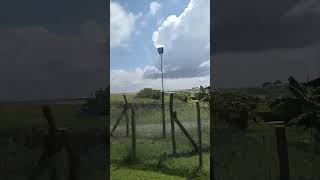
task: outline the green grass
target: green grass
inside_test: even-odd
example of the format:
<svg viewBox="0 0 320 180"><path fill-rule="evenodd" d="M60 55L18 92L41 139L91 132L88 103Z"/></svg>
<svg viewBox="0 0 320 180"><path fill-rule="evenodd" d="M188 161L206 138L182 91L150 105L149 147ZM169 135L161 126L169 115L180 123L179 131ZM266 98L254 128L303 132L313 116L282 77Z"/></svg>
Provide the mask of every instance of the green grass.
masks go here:
<svg viewBox="0 0 320 180"><path fill-rule="evenodd" d="M125 124L122 120L112 139L111 149L111 175L113 179L209 179L209 151L204 152L204 168L203 173L197 173L198 155L188 155L188 152L192 151L192 147L176 125L176 131L177 149L178 153L187 153L183 156L171 157L172 149L170 134L170 121L168 107L168 96L166 96L166 107L167 139L161 139L161 110L158 101L147 99L135 99L133 94L127 95L129 102L134 103L141 107L136 110L137 134L137 162L128 162L128 155L131 149L131 137L125 137ZM224 122L215 118L217 129L214 135L214 156L217 162L216 170L218 179L237 180L235 179L258 180L277 179L279 172L274 127L251 124L245 133L231 132ZM47 121L43 118L40 106L36 105L1 105L0 110L0 173L2 179L22 179L27 176L43 151L41 137L35 138L36 145L32 148L24 145L24 139L32 128L41 129L47 129ZM72 128L71 138L79 160L78 166L79 179L105 179L104 155L105 151L104 138L107 117L101 117L89 115L79 115L80 104L52 104L52 111L58 128ZM320 154L316 152L317 143L308 143L301 144L297 143L298 136L296 130L292 128L287 128L287 136L291 179L305 179L313 177L320 177ZM174 107L179 119L187 128L196 141L197 133L195 127L196 119L195 102L184 103L175 100ZM209 145L209 110L207 104L201 104L201 108L203 144ZM121 111L121 105L123 101L122 95L111 95L111 128ZM309 139L309 132L304 132L304 138ZM265 143L261 140L265 136Z"/></svg>
<svg viewBox="0 0 320 180"><path fill-rule="evenodd" d="M112 179L164 179L209 179L209 151L205 151L203 156L204 162L204 167L202 173L197 172L198 162L198 156L189 154L193 149L186 137L182 133L178 126L175 126L176 130L177 153L182 156L176 157L172 157L172 145L170 135L170 123L168 102L169 98L166 96L165 100L166 106L167 138L162 138L161 119L161 111L160 102L148 99L136 98L132 95L127 95L129 103L134 103L138 107L136 111L137 147L137 158L135 162L128 161L128 155L131 151L131 137L125 137L125 123L123 119L115 131L112 139L111 150L111 175ZM188 130L195 141L197 141L196 116L196 107L194 102L185 103L175 100L174 105L174 109L177 113L178 118L181 122ZM203 144L209 145L209 112L207 104L201 104L201 111L203 126L202 128ZM111 96L111 129L121 112L121 104L123 100L121 95ZM129 110L129 118L132 113Z"/></svg>
<svg viewBox="0 0 320 180"><path fill-rule="evenodd" d="M1 124L0 129L30 128L47 128L47 122L44 118L42 114L41 107L38 105L15 105L4 105L0 106L0 114ZM50 107L55 120L56 127L71 128L78 130L85 129L97 129L102 130L106 128L107 122L106 123L107 117L100 116L90 116L80 115L79 112L83 104L51 104Z"/></svg>
<svg viewBox="0 0 320 180"><path fill-rule="evenodd" d="M215 144L214 143L217 166L217 179L246 179L253 180L278 179L279 171L277 148L274 126L258 125L251 123L249 124L249 128L245 133L233 132L223 123L220 120L216 119L217 125L217 129L214 136ZM320 177L320 172L317 170L320 165L320 154L315 153L313 150L317 143L311 143L299 144L297 132L294 128L286 128L286 132L288 144L288 150L290 173L291 179L299 179L299 177L303 178ZM310 138L308 132L305 132L303 136L308 140ZM263 141L263 136L265 140Z"/></svg>
<svg viewBox="0 0 320 180"><path fill-rule="evenodd" d="M133 168L127 167L129 168L125 167L118 169L117 167L111 166L112 173L111 178L111 180L119 180L128 179L132 180L151 179L160 179L177 180L181 180L186 179L178 176L173 176L164 174L160 172L155 172L143 170L139 170L135 169L135 165Z"/></svg>
<svg viewBox="0 0 320 180"><path fill-rule="evenodd" d="M25 179L30 174L32 169L38 161L43 151L43 143L42 139L44 134L38 134L31 136L31 128L37 130L41 129L46 131L48 125L42 114L40 105L26 105L12 104L10 105L4 105L0 106L0 169L1 179ZM81 104L53 104L50 105L54 119L57 128L71 128L68 134L74 152L77 159L77 175L79 180L92 179L105 179L106 175L105 166L105 144L105 130L107 117L91 116L79 114L79 111L82 106ZM45 171L39 179L49 179L47 175L49 171ZM57 167L65 167L66 163L62 163L61 159L56 163L61 164ZM27 138L32 138L28 142ZM63 158L64 153L60 154Z"/></svg>
<svg viewBox="0 0 320 180"><path fill-rule="evenodd" d="M159 100L155 100L144 98L134 98L134 95L130 94L127 97L129 103L134 103L138 107L136 111L136 120L137 118L136 124L152 124L161 123L161 104ZM176 111L178 119L182 122L196 122L196 103L191 101L187 103L182 102L178 100L174 100L173 107L174 111ZM115 95L111 95L111 103L110 112L111 112L110 116L111 126L115 123L115 121L121 114L124 102L122 95L117 94ZM201 110L200 108L201 114L201 118L209 121L209 109L208 104L204 103L200 103ZM166 121L168 122L170 121L169 102L169 97L165 95L165 109ZM130 117L130 112L129 115Z"/></svg>
<svg viewBox="0 0 320 180"><path fill-rule="evenodd" d="M237 179L258 180L274 180L279 179L279 164L276 139L275 134L275 127L268 125L259 125L250 121L248 129L243 133L233 131L221 120L216 117L214 119L217 129L214 133L214 155L217 165L216 164L217 179L228 179L233 180ZM320 153L319 142L311 142L299 143L297 129L292 127L286 127L286 134L288 145L289 169L291 180L305 180L315 178L320 178L320 173L318 169L320 166ZM265 95L267 99L290 95L288 88L280 87L276 87L272 88L250 88L228 89L223 89L222 92L245 93L251 95ZM301 134L306 140L310 140L310 131L306 131Z"/></svg>

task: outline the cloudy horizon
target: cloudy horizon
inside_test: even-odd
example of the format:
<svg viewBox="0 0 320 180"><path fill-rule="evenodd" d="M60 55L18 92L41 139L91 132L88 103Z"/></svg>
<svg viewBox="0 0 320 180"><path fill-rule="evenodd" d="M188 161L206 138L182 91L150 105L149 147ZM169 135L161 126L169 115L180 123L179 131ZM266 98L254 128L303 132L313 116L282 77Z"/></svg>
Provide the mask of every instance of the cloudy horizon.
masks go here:
<svg viewBox="0 0 320 180"><path fill-rule="evenodd" d="M109 82L109 73L108 61L106 53L107 37L107 22L105 18L108 6L105 1L99 0L94 3L89 0L73 0L67 1L59 0L55 1L37 0L29 1L7 0L0 3L0 60L0 80L3 85L0 89L0 101L30 100L63 98L82 97L90 96L91 93L100 88L106 88Z"/></svg>
<svg viewBox="0 0 320 180"><path fill-rule="evenodd" d="M179 89L183 89L202 86L208 86L210 78L210 56L210 17L209 0L192 0L170 1L150 1L138 3L132 3L119 0L112 0L110 5L111 9L111 20L110 24L111 32L110 39L111 37L111 67L110 71L111 93L127 92L136 92L143 88L148 87L160 89L161 85L160 56L156 53L159 46L164 47L163 61L164 83L165 90Z"/></svg>
<svg viewBox="0 0 320 180"><path fill-rule="evenodd" d="M320 1L316 0L287 0L279 1L275 0L263 1L247 1L229 0L227 1L215 1L214 5L211 9L214 23L211 28L211 34L214 34L212 41L215 45L211 52L212 56L211 83L214 87L222 87L226 88L231 87L258 86L267 81L273 82L279 80L286 83L289 76L293 76L300 81L305 81L307 78L312 79L320 77L320 53L320 25L318 21L320 17Z"/></svg>

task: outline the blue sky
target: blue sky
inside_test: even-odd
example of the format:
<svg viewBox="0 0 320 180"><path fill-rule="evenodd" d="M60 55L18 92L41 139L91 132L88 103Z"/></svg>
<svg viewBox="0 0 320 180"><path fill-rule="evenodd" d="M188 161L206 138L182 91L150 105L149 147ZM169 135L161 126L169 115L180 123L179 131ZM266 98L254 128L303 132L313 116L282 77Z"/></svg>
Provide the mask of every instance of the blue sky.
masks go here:
<svg viewBox="0 0 320 180"><path fill-rule="evenodd" d="M186 0L163 0L160 2L158 2L161 6L154 16L150 16L145 19L146 25L142 25L138 23L137 28L134 35L128 41L128 46L124 48L113 48L111 51L111 67L117 69L135 70L135 68L145 66L153 63L159 59L155 59L157 52L154 46L153 47L152 35L157 26L157 23L163 20L168 16L172 14L180 14L184 9L187 5L188 1ZM150 3L157 1L145 0L138 1L116 0L112 1L121 5L127 12L131 12L135 14L139 15L139 13L148 14L150 10Z"/></svg>
<svg viewBox="0 0 320 180"><path fill-rule="evenodd" d="M209 0L160 0L156 1L148 0L131 1L125 0L111 0L111 20L110 24L111 28L111 51L110 56L111 72L111 92L130 92L137 91L145 87L159 88L159 69L160 60L156 48L158 45L165 46L164 62L165 88L170 89L189 88L200 85L208 85L209 81L208 79L209 73L208 69L209 51L209 5ZM195 65L207 69L196 69ZM195 51L202 47L205 51L201 50ZM190 45L195 44L196 48ZM154 35L158 35L156 39Z"/></svg>

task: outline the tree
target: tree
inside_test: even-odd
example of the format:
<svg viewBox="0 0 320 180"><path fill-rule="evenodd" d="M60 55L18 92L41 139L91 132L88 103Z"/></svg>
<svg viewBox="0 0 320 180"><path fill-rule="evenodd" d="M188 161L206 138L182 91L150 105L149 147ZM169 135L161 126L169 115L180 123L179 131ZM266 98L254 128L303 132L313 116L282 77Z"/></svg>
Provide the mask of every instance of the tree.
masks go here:
<svg viewBox="0 0 320 180"><path fill-rule="evenodd" d="M210 86L209 86L205 88L201 86L200 87L200 91L196 93L195 93L194 97L191 97L195 100L197 100L209 103L210 97Z"/></svg>
<svg viewBox="0 0 320 180"><path fill-rule="evenodd" d="M184 91L179 91L181 92L177 92L174 97L177 99L178 99L183 102L188 102L189 98L191 97L191 93Z"/></svg>
<svg viewBox="0 0 320 180"><path fill-rule="evenodd" d="M303 83L305 84L298 83L296 79L290 76L288 79L289 84L289 88L292 93L292 96L290 96L279 98L270 102L268 105L272 111L265 113L264 117L267 121L278 120L283 120L287 126L293 126L307 130L311 128L315 128L319 135L320 131L320 88L319 78L315 80L308 83Z"/></svg>
<svg viewBox="0 0 320 180"><path fill-rule="evenodd" d="M273 84L277 85L281 85L283 83L279 80L276 80Z"/></svg>
<svg viewBox="0 0 320 180"><path fill-rule="evenodd" d="M265 88L273 84L270 82L266 82L262 84L262 87Z"/></svg>
<svg viewBox="0 0 320 180"><path fill-rule="evenodd" d="M297 126L305 128L305 129L314 128L320 133L320 83L316 83L319 82L319 78L315 80L305 84L299 84L292 76L288 79L290 87L289 85L289 89L293 92L294 96L294 98L292 98L292 102L293 101L300 104L301 109L297 115L288 122L288 124Z"/></svg>
<svg viewBox="0 0 320 180"><path fill-rule="evenodd" d="M151 88L146 88L142 89L139 93L138 92L136 96L140 98L148 98L157 100L160 99L160 90L156 90Z"/></svg>

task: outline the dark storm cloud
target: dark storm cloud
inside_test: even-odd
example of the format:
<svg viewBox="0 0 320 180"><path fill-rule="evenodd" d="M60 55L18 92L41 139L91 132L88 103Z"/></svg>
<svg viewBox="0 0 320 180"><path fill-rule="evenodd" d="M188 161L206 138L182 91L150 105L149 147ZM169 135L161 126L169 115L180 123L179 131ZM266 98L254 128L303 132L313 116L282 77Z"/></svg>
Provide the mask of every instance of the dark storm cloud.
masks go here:
<svg viewBox="0 0 320 180"><path fill-rule="evenodd" d="M214 25L213 30L215 31L212 35L216 45L215 49L215 53L241 51L261 51L276 48L298 48L317 43L320 39L319 30L320 32L320 25L319 21L320 15L320 1L316 0L267 0L263 1L247 0L221 0L217 1L214 1L212 10L214 17L212 17Z"/></svg>
<svg viewBox="0 0 320 180"><path fill-rule="evenodd" d="M311 78L320 77L320 71L319 49L320 45L320 23L318 23L320 16L320 1L316 0L272 0L264 1L242 0L223 0L214 2L211 7L213 24L211 30L211 85L217 87L230 87L253 86L261 85L264 81L273 81L278 80L287 81L287 78L291 75L302 81L308 76Z"/></svg>
<svg viewBox="0 0 320 180"><path fill-rule="evenodd" d="M0 0L0 18L1 26L12 26L16 27L25 26L36 26L40 25L50 30L51 32L72 35L76 35L79 30L79 25L83 23L83 21L88 19L92 19L96 20L100 24L106 24L107 14L107 1L103 0L93 0L95 1L87 0L30 0L26 1L20 0Z"/></svg>
<svg viewBox="0 0 320 180"><path fill-rule="evenodd" d="M19 7L15 8L8 0L7 4L0 2L14 12L7 11L1 13L1 19L3 20L6 14L7 20L1 21L0 28L0 80L1 84L0 93L0 101L5 100L38 99L63 98L67 98L81 96L89 96L89 94L98 88L105 88L108 83L109 71L107 49L107 45L106 18L107 6L105 1L69 1L65 3L61 1L55 1L48 5L43 3L43 1L31 1L24 6L24 8ZM93 11L92 7L97 7L96 12ZM53 14L52 9L59 10ZM38 6L32 6L39 2ZM24 4L22 0L20 5ZM17 19L18 15L23 21L18 18Z"/></svg>
<svg viewBox="0 0 320 180"><path fill-rule="evenodd" d="M226 53L216 55L212 72L213 87L235 87L258 86L267 81L273 81L280 80L283 82L287 82L288 77L292 75L296 77L300 81L305 81L307 77L312 78L320 76L320 70L319 72L320 62L319 58L320 56L320 45L314 47L310 47L293 49L276 49L260 52L248 52Z"/></svg>

